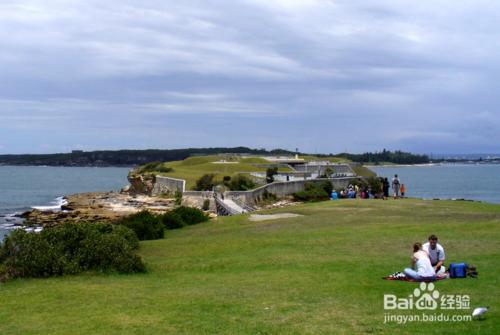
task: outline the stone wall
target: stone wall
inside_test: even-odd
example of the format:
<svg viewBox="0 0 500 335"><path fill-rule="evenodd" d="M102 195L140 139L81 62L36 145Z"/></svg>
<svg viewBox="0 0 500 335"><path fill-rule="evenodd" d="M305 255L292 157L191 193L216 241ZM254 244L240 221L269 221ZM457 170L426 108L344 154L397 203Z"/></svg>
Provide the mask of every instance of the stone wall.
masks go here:
<svg viewBox="0 0 500 335"><path fill-rule="evenodd" d="M209 200L209 210L215 211L216 207L212 191L183 191L182 205L192 207L202 208L205 200Z"/></svg>
<svg viewBox="0 0 500 335"><path fill-rule="evenodd" d="M162 194L173 193L177 191L184 192L185 190L185 180L168 177L162 176L156 176L154 186L152 191L152 195L154 196Z"/></svg>
<svg viewBox="0 0 500 335"><path fill-rule="evenodd" d="M224 192L225 197L235 199L245 205L252 206L261 199L266 191L277 196L279 198L285 197L291 195L296 192L302 191L305 187L305 183L320 183L324 181L330 181L335 189L346 188L357 177L341 177L343 178L323 179L303 180L284 182L274 182L249 191L228 191ZM185 191L185 182L184 180L161 176L157 175L152 194L157 195L164 193L172 193L177 190L183 192L182 204L188 206L201 208L205 200L210 200L210 210L215 210L215 204L212 191Z"/></svg>
<svg viewBox="0 0 500 335"><path fill-rule="evenodd" d="M279 198L291 195L296 192L302 191L305 187L305 183L320 183L324 181L330 181L332 184L334 189L346 188L356 178L350 177L343 177L345 178L323 179L305 180L285 182L277 182L271 183L250 191L228 191L224 193L227 197L236 199L241 202L251 206L255 204L260 199L262 199L263 195L266 191L277 196Z"/></svg>

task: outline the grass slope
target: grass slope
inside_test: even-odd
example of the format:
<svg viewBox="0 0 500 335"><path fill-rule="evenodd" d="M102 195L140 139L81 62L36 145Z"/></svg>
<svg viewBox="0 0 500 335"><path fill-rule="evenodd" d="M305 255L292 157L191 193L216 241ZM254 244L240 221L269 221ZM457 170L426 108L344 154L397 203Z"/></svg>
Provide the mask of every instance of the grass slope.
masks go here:
<svg viewBox="0 0 500 335"><path fill-rule="evenodd" d="M354 172L358 175L364 177L376 177L377 175L375 172L368 168L364 166L351 166Z"/></svg>
<svg viewBox="0 0 500 335"><path fill-rule="evenodd" d="M149 267L149 273L140 275L89 275L40 280L17 280L0 285L0 334L299 334L500 334L499 242L500 238L500 206L476 203L408 200L348 200L310 204L270 211L300 213L302 217L250 223L247 216L228 217L176 231L169 231L165 240L142 242L141 252ZM394 293L401 297L411 294L416 285L412 283L384 281L381 277L408 265L412 242L424 240L431 233L437 234L447 250L448 261L467 261L479 267L479 279L446 280L435 284L442 294L470 294L472 306L491 306L487 320L474 322L384 324L383 293Z"/></svg>

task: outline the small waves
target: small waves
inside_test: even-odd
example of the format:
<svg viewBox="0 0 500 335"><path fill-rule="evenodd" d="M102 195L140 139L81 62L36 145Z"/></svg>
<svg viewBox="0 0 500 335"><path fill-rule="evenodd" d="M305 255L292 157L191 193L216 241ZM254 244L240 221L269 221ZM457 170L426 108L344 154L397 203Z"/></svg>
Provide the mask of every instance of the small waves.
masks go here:
<svg viewBox="0 0 500 335"><path fill-rule="evenodd" d="M53 201L52 201L50 205L46 206L31 206L32 209L35 209L41 211L60 211L62 206L66 205L68 203L66 199L63 197L58 197Z"/></svg>

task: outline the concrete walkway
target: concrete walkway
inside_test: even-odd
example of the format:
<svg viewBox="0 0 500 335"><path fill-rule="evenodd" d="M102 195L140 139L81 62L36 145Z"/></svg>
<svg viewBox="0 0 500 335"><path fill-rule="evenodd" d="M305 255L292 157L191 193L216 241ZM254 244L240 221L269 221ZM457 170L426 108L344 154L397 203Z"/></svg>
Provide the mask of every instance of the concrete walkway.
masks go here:
<svg viewBox="0 0 500 335"><path fill-rule="evenodd" d="M224 199L223 202L232 212L239 214L247 212L247 211L232 200L230 199Z"/></svg>

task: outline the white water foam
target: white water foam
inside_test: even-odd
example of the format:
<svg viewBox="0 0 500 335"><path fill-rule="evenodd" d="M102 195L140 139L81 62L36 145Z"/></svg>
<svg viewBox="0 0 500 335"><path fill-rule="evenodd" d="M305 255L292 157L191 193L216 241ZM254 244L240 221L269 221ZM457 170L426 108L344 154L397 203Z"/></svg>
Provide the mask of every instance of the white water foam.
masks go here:
<svg viewBox="0 0 500 335"><path fill-rule="evenodd" d="M63 197L58 197L53 201L51 205L47 206L31 206L32 209L34 209L45 212L46 211L60 211L62 206L66 205L68 203L66 199Z"/></svg>

